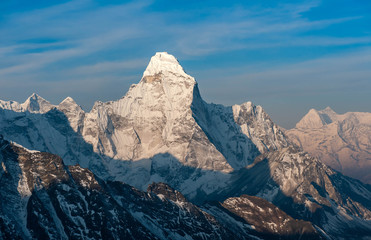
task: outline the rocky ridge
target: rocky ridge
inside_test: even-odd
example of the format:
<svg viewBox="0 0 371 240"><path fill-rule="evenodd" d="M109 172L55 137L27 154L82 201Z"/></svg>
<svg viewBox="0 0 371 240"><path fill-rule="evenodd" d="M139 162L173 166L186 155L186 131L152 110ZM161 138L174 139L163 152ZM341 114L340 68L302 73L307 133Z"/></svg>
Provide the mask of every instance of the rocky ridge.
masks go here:
<svg viewBox="0 0 371 240"><path fill-rule="evenodd" d="M131 239L257 239L257 235L264 238L272 235L260 233L265 229L258 223L254 223L254 227L242 219L233 219L227 223L244 227L236 231L232 231L220 220L188 201L182 194L163 183L151 183L146 193L121 182L104 181L96 177L92 172L77 165L71 166L64 165L62 159L57 156L47 153L32 151L4 140L0 138L0 158L2 167L0 171L0 181L5 187L0 190L0 196L3 203L0 208L0 239ZM319 240L323 237L312 226L309 222L305 222L310 230L307 235ZM227 214L233 215L233 206L226 207L220 206L219 210ZM290 239L291 235L287 234L281 234L283 239Z"/></svg>

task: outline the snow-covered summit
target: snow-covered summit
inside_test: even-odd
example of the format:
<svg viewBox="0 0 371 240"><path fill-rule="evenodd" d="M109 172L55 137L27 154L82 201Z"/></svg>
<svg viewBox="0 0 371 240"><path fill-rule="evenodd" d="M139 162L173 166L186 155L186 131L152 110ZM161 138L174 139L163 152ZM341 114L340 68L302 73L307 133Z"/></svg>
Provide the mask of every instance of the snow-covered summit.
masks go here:
<svg viewBox="0 0 371 240"><path fill-rule="evenodd" d="M323 126L324 124L324 122L321 117L319 113L316 109L310 109L308 113L296 124L296 128L319 128Z"/></svg>
<svg viewBox="0 0 371 240"><path fill-rule="evenodd" d="M184 71L182 67L174 56L165 52L157 52L151 59L146 69L143 74L143 78L147 76L153 76L162 72L172 72L172 73L184 76L188 76Z"/></svg>
<svg viewBox="0 0 371 240"><path fill-rule="evenodd" d="M21 104L15 101L4 101L0 100L0 108L5 110L9 110L17 112L25 112L27 111L33 113L45 113L57 106L53 105L49 102L40 96L35 93L33 93L25 102Z"/></svg>
<svg viewBox="0 0 371 240"><path fill-rule="evenodd" d="M310 109L308 113L296 124L296 128L304 129L307 128L320 128L337 120L337 116L338 116L330 107L326 107L325 109L318 111L315 109Z"/></svg>
<svg viewBox="0 0 371 240"><path fill-rule="evenodd" d="M40 96L34 93L22 104L22 108L30 112L37 113L45 113L54 107L56 107Z"/></svg>
<svg viewBox="0 0 371 240"><path fill-rule="evenodd" d="M64 110L73 111L76 115L76 113L83 112L82 108L75 102L73 98L69 97L67 97L58 105L58 109L64 112L66 111Z"/></svg>
<svg viewBox="0 0 371 240"><path fill-rule="evenodd" d="M70 103L75 103L74 99L68 96L69 97L67 97L59 104Z"/></svg>

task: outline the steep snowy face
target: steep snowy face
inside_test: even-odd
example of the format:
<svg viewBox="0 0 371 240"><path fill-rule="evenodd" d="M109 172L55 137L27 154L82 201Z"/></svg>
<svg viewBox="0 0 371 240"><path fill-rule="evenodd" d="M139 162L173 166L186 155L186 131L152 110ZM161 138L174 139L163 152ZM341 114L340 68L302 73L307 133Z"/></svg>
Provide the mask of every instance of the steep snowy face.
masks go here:
<svg viewBox="0 0 371 240"><path fill-rule="evenodd" d="M194 116L197 122L202 128L207 135L209 139L225 157L230 165L237 170L245 167L253 162L255 157L263 153L280 149L289 145L286 138L279 128L269 117L264 111L261 106L256 106L249 102L239 105L235 105L231 107L226 107L222 105L212 104L208 104L199 99L198 104L193 104L192 108ZM198 93L194 97L201 99Z"/></svg>
<svg viewBox="0 0 371 240"><path fill-rule="evenodd" d="M70 125L75 132L80 133L83 127L83 120L85 116L85 112L82 109L71 97L68 97L62 101L57 107L57 109L64 113L66 117L67 117L70 124Z"/></svg>
<svg viewBox="0 0 371 240"><path fill-rule="evenodd" d="M284 134L276 124L270 119L269 115L265 112L261 106L256 106L250 102L245 103L240 105L233 105L233 114L235 122L241 127L241 131L252 140L255 145L259 149L260 153L264 153L281 149L285 147L289 146L289 142Z"/></svg>
<svg viewBox="0 0 371 240"><path fill-rule="evenodd" d="M329 108L320 111L312 110L296 125L296 128L288 130L286 133L291 140L296 144L312 155L319 158L324 163L347 175L363 181L367 183L371 183L371 122L371 113L353 113L337 114ZM313 124L307 119L315 119L310 117L316 111L319 124Z"/></svg>
<svg viewBox="0 0 371 240"><path fill-rule="evenodd" d="M131 86L127 94L118 101L104 103L97 102L90 113L86 113L83 123L82 137L93 146L94 150L106 159L106 164L115 178L129 183L143 190L154 179L161 179L179 176L184 180L189 178L191 174L196 174L195 169L227 173L233 170L227 160L210 141L194 118L191 106L203 104L201 99L193 97L198 93L197 84L193 77L187 75L174 57L165 53L157 53L151 60L140 82ZM188 170L179 170L185 165Z"/></svg>

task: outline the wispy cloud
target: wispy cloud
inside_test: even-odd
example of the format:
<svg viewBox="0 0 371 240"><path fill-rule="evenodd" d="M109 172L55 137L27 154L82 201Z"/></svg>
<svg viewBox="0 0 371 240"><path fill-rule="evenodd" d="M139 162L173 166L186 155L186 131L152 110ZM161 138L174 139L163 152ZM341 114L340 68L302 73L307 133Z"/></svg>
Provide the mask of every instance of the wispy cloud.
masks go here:
<svg viewBox="0 0 371 240"><path fill-rule="evenodd" d="M76 0L40 9L8 13L3 16L0 31L0 95L9 98L22 88L23 92L34 91L48 87L55 88L50 96L59 96L70 95L63 86L67 81L77 95L80 89L81 105L91 106L92 102L83 89L84 84L91 81L88 87L90 93L99 94L103 84L112 88L119 83L124 88L137 81L151 55L156 51L168 51L175 54L182 60L193 61L199 57L213 62L215 54L230 54L234 52L241 52L254 58L258 54L264 55L268 52L285 53L282 49L307 48L363 47L371 45L371 36L366 32L354 35L332 34L323 30L363 20L362 12L349 16L340 16L310 17L310 12L322 6L322 1L316 0L285 4L279 4L269 7L258 2L247 6L243 4L217 7L206 6L184 10L155 8L156 1L139 1L122 4L106 4L100 7L101 2L90 0ZM274 69L275 63L269 59L264 60L268 62L262 66L257 63L240 64L232 70L225 67L216 70L209 66L205 70L211 77L216 79L230 73L237 79L275 79L282 83L306 74L312 76L317 72L318 78L324 78L323 71L330 70L333 78L347 76L344 69L349 69L348 73L358 71L368 74L367 69L360 70L355 64L337 63L338 55L333 59L327 61L320 53L313 62L305 60L304 65L291 65L282 60L281 69ZM358 51L353 61L363 65ZM108 96L112 97L124 95L121 90ZM244 71L256 68L255 71L247 75ZM234 59L224 59L220 61L228 61ZM9 91L12 87L18 90Z"/></svg>
<svg viewBox="0 0 371 240"><path fill-rule="evenodd" d="M213 69L215 78L206 78L206 74L201 72L199 73L203 78L200 84L207 85L208 81L213 82L218 82L218 85L209 85L208 91L204 93L207 100L216 101L219 96L227 96L220 100L226 104L232 104L252 100L259 104L266 106L273 112L276 110L269 103L280 100L285 102L287 105L299 110L295 110L303 114L310 108L319 106L319 108L338 103L335 108L342 112L351 110L343 107L354 107L353 111L364 109L368 103L367 101L360 102L358 98L364 98L369 95L370 80L371 74L371 48L367 47L355 52L349 52L346 54L337 54L291 64L283 63L278 66L269 68L258 66L255 68L248 65L237 68ZM280 109L283 113L288 114L293 109ZM295 120L285 120L291 124L295 124ZM280 114L280 120L284 119L284 114ZM308 100L304 104L303 99ZM242 67L246 71L241 71ZM347 101L346 106L343 101Z"/></svg>
<svg viewBox="0 0 371 240"><path fill-rule="evenodd" d="M134 60L122 61L111 61L101 62L94 64L81 66L74 68L71 69L69 73L73 75L85 75L88 73L94 75L100 74L111 73L118 71L129 71L135 69L139 69L143 70L146 66L145 63L147 63L148 59L132 59Z"/></svg>

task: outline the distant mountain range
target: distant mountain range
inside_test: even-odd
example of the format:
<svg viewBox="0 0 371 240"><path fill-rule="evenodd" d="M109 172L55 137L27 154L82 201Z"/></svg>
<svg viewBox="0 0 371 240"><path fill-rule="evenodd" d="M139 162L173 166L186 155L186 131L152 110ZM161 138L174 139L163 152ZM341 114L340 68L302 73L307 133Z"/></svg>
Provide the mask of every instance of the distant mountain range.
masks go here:
<svg viewBox="0 0 371 240"><path fill-rule="evenodd" d="M13 235L20 238L59 239L131 239L270 239L274 238L289 239L367 239L371 232L371 186L340 174L296 146L269 117L260 106L256 106L250 102L229 107L207 103L201 98L196 81L184 71L173 55L158 52L151 60L140 82L131 86L127 94L119 100L103 103L97 101L90 112L84 112L73 99L68 97L58 105L53 105L35 93L22 104L11 101L0 101L0 132L3 136L0 157L2 167L0 179L2 183L1 200L0 225L3 239Z"/></svg>
<svg viewBox="0 0 371 240"><path fill-rule="evenodd" d="M297 123L295 128L285 131L290 140L301 147L305 151L316 157L326 164L348 176L358 179L366 183L371 184L371 113L354 112L350 112L343 114L337 114L329 107L320 111L312 109Z"/></svg>

